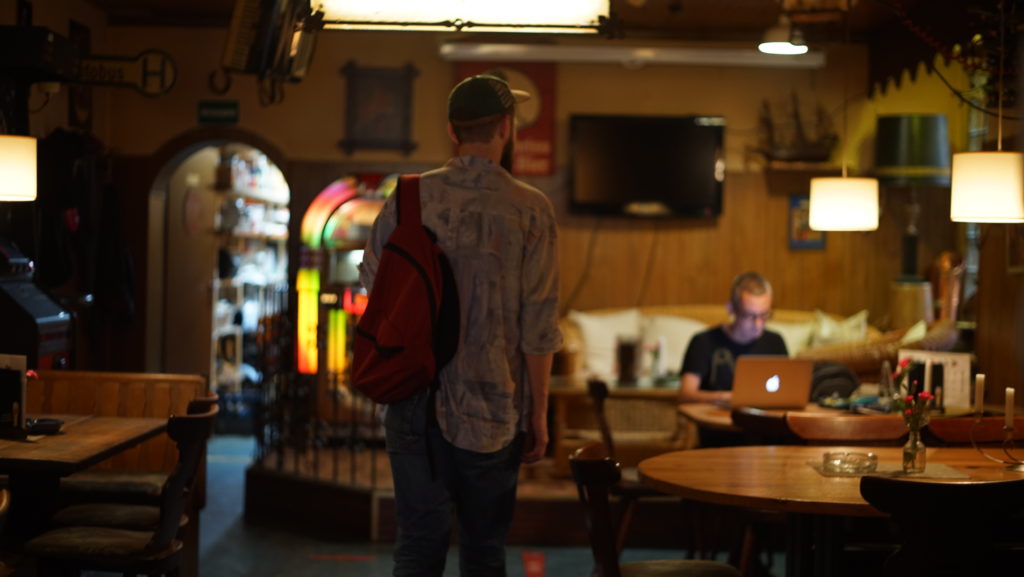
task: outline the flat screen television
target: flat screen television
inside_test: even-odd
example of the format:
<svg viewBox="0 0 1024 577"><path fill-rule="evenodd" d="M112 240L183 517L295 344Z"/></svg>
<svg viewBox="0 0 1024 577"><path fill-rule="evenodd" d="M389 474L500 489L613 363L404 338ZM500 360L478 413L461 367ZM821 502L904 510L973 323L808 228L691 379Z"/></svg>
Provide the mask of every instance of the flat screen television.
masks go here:
<svg viewBox="0 0 1024 577"><path fill-rule="evenodd" d="M725 120L722 116L649 116L573 115L570 119L570 212L578 214L656 217L709 218L721 214L724 176L724 158L723 147Z"/></svg>

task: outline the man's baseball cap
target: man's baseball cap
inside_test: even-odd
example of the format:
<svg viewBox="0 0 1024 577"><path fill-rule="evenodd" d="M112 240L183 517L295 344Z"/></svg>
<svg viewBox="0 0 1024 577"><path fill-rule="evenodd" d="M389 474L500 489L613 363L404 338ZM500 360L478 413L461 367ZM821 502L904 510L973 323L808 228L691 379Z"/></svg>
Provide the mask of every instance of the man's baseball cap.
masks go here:
<svg viewBox="0 0 1024 577"><path fill-rule="evenodd" d="M505 80L493 75L474 75L463 80L453 88L448 99L449 122L457 126L472 126L492 121L512 112L515 108L515 104L530 99L530 94L524 91L511 89Z"/></svg>

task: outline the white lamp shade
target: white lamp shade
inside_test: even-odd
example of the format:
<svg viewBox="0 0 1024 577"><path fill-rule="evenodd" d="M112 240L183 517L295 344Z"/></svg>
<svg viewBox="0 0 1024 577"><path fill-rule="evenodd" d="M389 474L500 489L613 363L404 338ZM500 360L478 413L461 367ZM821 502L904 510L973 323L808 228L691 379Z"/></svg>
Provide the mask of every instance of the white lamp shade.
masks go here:
<svg viewBox="0 0 1024 577"><path fill-rule="evenodd" d="M1024 222L1024 154L1018 152L1001 151L997 152L966 152L954 154L952 158L951 205L951 220L957 222L976 222L1003 223Z"/></svg>
<svg viewBox="0 0 1024 577"><path fill-rule="evenodd" d="M37 193L37 144L35 138L25 136L5 135L0 135L0 201L32 201L36 199Z"/></svg>
<svg viewBox="0 0 1024 577"><path fill-rule="evenodd" d="M849 177L821 177L811 179L809 205L809 225L811 229L825 231L856 231L877 230L879 219L878 180L871 178Z"/></svg>
<svg viewBox="0 0 1024 577"><path fill-rule="evenodd" d="M542 32L593 32L600 22L600 16L608 16L609 0L519 0L509 3L474 0L375 0L371 2L353 2L349 0L323 0L324 29L372 29L435 30L453 27L444 23L458 21L468 31Z"/></svg>

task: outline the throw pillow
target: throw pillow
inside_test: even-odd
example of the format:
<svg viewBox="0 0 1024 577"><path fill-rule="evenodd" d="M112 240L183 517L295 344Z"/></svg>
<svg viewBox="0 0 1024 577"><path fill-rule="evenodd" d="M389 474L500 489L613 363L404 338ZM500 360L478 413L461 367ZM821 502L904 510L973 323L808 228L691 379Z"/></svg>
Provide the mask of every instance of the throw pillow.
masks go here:
<svg viewBox="0 0 1024 577"><path fill-rule="evenodd" d="M697 333L708 328L705 323L690 318L673 315L653 315L642 317L642 339L644 354L642 366L645 374L651 375L653 364L653 357L650 351L657 347L660 339L664 340L660 362L663 374L678 375L681 369L683 357L691 339Z"/></svg>
<svg viewBox="0 0 1024 577"><path fill-rule="evenodd" d="M867 319L868 311L865 309L837 322L821 310L815 310L815 325L810 344L815 347L830 344L834 344L858 341L866 339L867 329Z"/></svg>
<svg viewBox="0 0 1024 577"><path fill-rule="evenodd" d="M927 323L923 320L916 323L908 329L900 339L899 344L904 345L914 343L923 339L927 333Z"/></svg>
<svg viewBox="0 0 1024 577"><path fill-rule="evenodd" d="M767 329L780 334L785 342L788 353L792 357L809 346L811 342L812 333L815 327L814 321L800 322L788 322L770 321L765 324Z"/></svg>
<svg viewBox="0 0 1024 577"><path fill-rule="evenodd" d="M640 336L640 314L636 307L619 312L611 313L586 313L578 311L570 311L568 316L580 329L583 348L583 370L586 375L593 375L606 380L616 379L616 346L619 336L636 338Z"/></svg>

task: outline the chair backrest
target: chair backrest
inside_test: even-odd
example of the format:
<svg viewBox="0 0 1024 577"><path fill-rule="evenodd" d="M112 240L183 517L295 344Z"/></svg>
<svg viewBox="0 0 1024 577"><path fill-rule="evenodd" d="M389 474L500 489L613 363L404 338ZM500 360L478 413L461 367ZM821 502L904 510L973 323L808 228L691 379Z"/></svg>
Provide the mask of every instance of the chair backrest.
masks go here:
<svg viewBox="0 0 1024 577"><path fill-rule="evenodd" d="M603 577L620 577L618 552L609 496L611 487L620 481L621 475L618 463L609 457L605 445L599 441L589 441L572 453L569 460L573 478L577 486L580 500L584 507L586 515L588 534L592 552L598 569L597 574Z"/></svg>
<svg viewBox="0 0 1024 577"><path fill-rule="evenodd" d="M860 479L860 492L863 498L875 508L892 516L902 542L900 550L885 562L883 576L928 576L991 575L1003 573L988 571L999 566L992 544L994 536L1005 534L1007 527L1019 526L1019 514L1024 508L1024 478L989 482L968 481L938 482L921 479L867 475Z"/></svg>
<svg viewBox="0 0 1024 577"><path fill-rule="evenodd" d="M801 440L790 430L786 420L786 411L764 410L751 407L734 407L731 411L732 423L741 429L747 443L753 445L798 444Z"/></svg>
<svg viewBox="0 0 1024 577"><path fill-rule="evenodd" d="M613 440L605 409L605 402L609 394L608 386L604 381L596 379L592 379L587 382L588 388L588 392L593 404L594 410L594 416L609 457L614 459L615 453Z"/></svg>
<svg viewBox="0 0 1024 577"><path fill-rule="evenodd" d="M207 412L203 413L171 416L168 420L167 433L177 446L179 455L178 461L165 482L161 493L159 525L147 547L147 552L154 553L164 550L172 541L177 533L181 517L187 507L187 503L202 457L205 453L207 442L213 431L214 421L220 409L214 404Z"/></svg>
<svg viewBox="0 0 1024 577"><path fill-rule="evenodd" d="M902 417L895 415L837 415L826 413L804 412L788 412L785 418L790 431L806 443L815 444L847 444L852 443L887 446L898 446L904 442L907 435L907 429Z"/></svg>
<svg viewBox="0 0 1024 577"><path fill-rule="evenodd" d="M1001 416L983 417L979 419L974 417L966 416L962 417L931 417L924 431L927 444L951 446L970 446L973 438L975 443L983 445L1001 444L1006 438L1007 433L1004 428L1005 418ZM1014 418L1013 440L1019 440L1024 439L1024 416Z"/></svg>
<svg viewBox="0 0 1024 577"><path fill-rule="evenodd" d="M187 408L187 414L198 414L208 412L213 406L217 406L219 402L219 395L215 392L210 392L207 396L198 397L189 401Z"/></svg>

